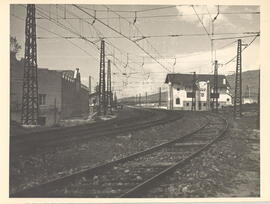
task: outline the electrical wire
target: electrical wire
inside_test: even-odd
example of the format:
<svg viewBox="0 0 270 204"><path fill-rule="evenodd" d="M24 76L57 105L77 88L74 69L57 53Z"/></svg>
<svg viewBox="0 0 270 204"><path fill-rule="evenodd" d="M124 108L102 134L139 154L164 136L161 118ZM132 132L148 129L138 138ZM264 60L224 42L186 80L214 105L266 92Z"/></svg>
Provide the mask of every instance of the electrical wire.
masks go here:
<svg viewBox="0 0 270 204"><path fill-rule="evenodd" d="M211 41L211 37L209 33L203 23L201 19L196 11L196 10L192 4L192 7L199 21L203 27L209 38Z"/></svg>
<svg viewBox="0 0 270 204"><path fill-rule="evenodd" d="M256 35L251 41L248 45L241 50L241 53L251 45L257 38L258 37L261 35ZM235 56L231 59L222 65L227 65L233 61L235 58L236 60L237 55Z"/></svg>
<svg viewBox="0 0 270 204"><path fill-rule="evenodd" d="M137 43L132 40L128 37L120 32L114 28L108 25L99 19L97 19L99 18L95 19L105 26L109 28L120 35L121 35L125 38L134 43L144 52L160 65L162 67L168 71L171 72L171 70L170 70L162 64L154 57L142 47ZM73 4L73 6L77 8L88 15L92 17L93 17L93 15L84 10L77 5Z"/></svg>

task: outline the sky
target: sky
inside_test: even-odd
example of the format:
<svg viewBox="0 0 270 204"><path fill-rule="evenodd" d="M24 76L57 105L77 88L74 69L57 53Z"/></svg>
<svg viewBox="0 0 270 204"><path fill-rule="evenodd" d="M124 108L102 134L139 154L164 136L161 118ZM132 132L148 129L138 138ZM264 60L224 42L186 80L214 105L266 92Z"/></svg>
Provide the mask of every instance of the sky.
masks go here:
<svg viewBox="0 0 270 204"><path fill-rule="evenodd" d="M189 5L69 5L60 4L52 5L36 5L37 43L37 60L39 68L43 68L63 70L80 68L82 83L88 86L88 77L92 76L92 87L98 82L99 68L100 44L101 36L105 41L105 50L106 60L110 59L112 63L112 87L119 98L123 97L156 93L161 86L163 91L167 88L164 83L167 73L171 72L180 73L190 73L195 71L199 74L213 74L212 61L218 60L220 74L232 74L235 70L235 59L226 65L236 54L237 48L237 39L242 39L243 46L250 44L242 53L242 66L243 71L259 69L260 65L259 49L260 43L260 38L255 36L253 32L260 32L260 23L259 6L198 5L193 7ZM10 6L10 35L16 38L22 47L16 58L21 59L24 55L26 5L20 4ZM213 53L211 49L211 39L213 39ZM216 15L216 20L211 24Z"/></svg>

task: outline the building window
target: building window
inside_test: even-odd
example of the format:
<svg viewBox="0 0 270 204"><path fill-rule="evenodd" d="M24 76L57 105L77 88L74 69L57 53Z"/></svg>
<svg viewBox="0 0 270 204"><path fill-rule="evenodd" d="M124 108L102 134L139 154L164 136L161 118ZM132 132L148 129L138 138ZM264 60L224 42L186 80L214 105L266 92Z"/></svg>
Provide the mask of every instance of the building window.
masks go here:
<svg viewBox="0 0 270 204"><path fill-rule="evenodd" d="M45 105L46 103L46 94L39 94L39 105Z"/></svg>
<svg viewBox="0 0 270 204"><path fill-rule="evenodd" d="M204 93L201 93L201 97L204 97Z"/></svg>
<svg viewBox="0 0 270 204"><path fill-rule="evenodd" d="M177 88L177 91L180 91L180 88Z"/></svg>
<svg viewBox="0 0 270 204"><path fill-rule="evenodd" d="M223 78L223 84L226 85L226 80L227 79Z"/></svg>
<svg viewBox="0 0 270 204"><path fill-rule="evenodd" d="M231 99L227 98L227 102L231 101L229 100Z"/></svg>
<svg viewBox="0 0 270 204"><path fill-rule="evenodd" d="M203 106L206 106L206 103L203 103Z"/></svg>
<svg viewBox="0 0 270 204"><path fill-rule="evenodd" d="M187 101L186 106L189 106L189 103Z"/></svg>
<svg viewBox="0 0 270 204"><path fill-rule="evenodd" d="M180 104L180 98L176 98L176 104Z"/></svg>

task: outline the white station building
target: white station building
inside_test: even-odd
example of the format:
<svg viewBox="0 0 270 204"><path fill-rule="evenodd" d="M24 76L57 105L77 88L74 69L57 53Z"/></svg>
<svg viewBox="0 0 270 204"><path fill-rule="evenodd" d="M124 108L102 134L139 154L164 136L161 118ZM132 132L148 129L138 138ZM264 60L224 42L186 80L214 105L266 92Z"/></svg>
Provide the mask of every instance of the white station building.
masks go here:
<svg viewBox="0 0 270 204"><path fill-rule="evenodd" d="M175 73L171 74L168 74L165 81L168 85L168 109L173 110L192 110L192 95L195 95L192 93L193 87L193 74L186 74ZM213 93L214 79L214 75L200 74L196 74L196 89L195 96L196 106L196 110L203 111L210 110L213 104L211 97L211 93ZM218 107L222 108L226 106L232 105L232 97L230 91L230 86L225 76L226 75L218 75L218 91L219 95L218 102Z"/></svg>

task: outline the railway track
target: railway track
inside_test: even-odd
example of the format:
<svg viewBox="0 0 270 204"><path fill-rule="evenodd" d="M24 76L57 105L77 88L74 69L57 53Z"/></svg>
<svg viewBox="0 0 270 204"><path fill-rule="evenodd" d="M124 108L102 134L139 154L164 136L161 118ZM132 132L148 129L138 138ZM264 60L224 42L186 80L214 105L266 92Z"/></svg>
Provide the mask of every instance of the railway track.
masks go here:
<svg viewBox="0 0 270 204"><path fill-rule="evenodd" d="M110 123L99 124L92 126L87 126L77 127L65 129L61 131L49 131L42 134L42 136L33 133L29 136L24 138L11 138L10 144L11 148L11 152L16 153L16 152L28 154L35 153L36 150L43 148L56 146L60 144L63 145L68 144L72 142L80 142L98 137L111 136L117 135L123 133L151 127L168 123L179 119L183 117L183 114L176 113L171 111L158 110L152 109L146 109L142 111L147 113L142 116L129 119L115 120Z"/></svg>
<svg viewBox="0 0 270 204"><path fill-rule="evenodd" d="M210 115L205 116L207 119L207 123L193 132L175 140L158 145L145 150L112 162L76 173L27 189L12 194L11 197L142 197L149 189L153 187L163 178L167 176L176 169L182 167L220 138L226 131L228 127L228 124L226 120L216 115Z"/></svg>

